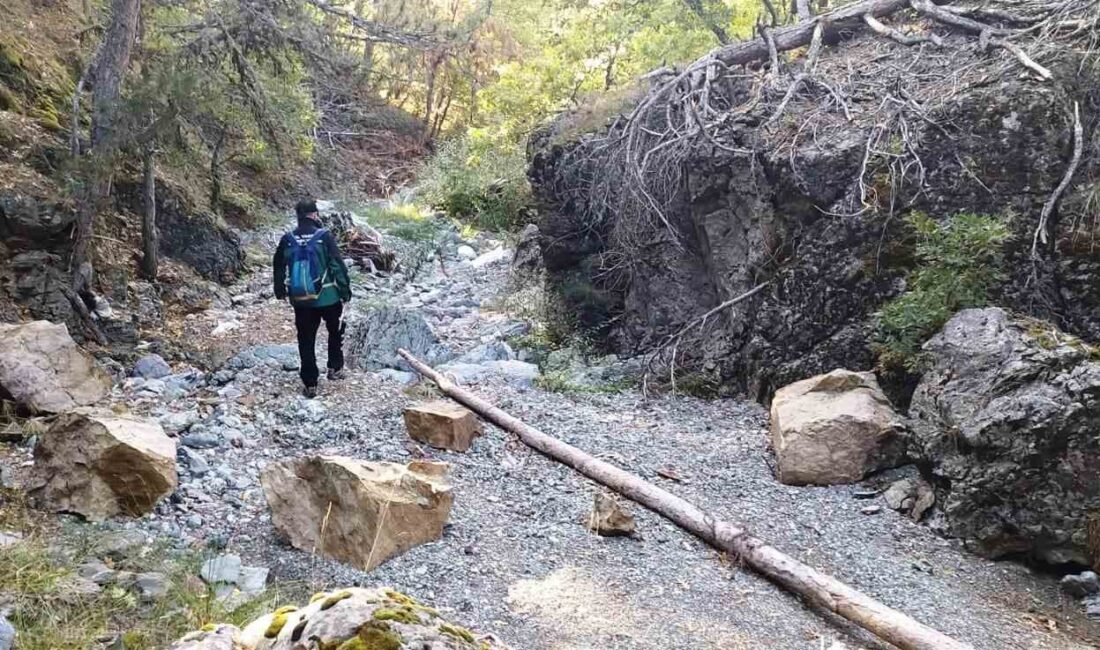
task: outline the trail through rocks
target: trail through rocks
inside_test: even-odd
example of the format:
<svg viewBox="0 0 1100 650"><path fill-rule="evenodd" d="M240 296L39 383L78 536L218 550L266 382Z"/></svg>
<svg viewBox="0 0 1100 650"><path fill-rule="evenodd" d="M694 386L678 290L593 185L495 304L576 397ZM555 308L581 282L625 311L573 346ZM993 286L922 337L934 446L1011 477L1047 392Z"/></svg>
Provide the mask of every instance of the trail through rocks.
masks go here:
<svg viewBox="0 0 1100 650"><path fill-rule="evenodd" d="M319 399L301 398L289 308L270 299L269 275L263 270L237 290L232 312L209 312L190 318L182 328L229 360L211 375L178 367L165 378L128 380L113 397L135 411L156 416L180 442L180 489L154 513L131 524L183 548L229 549L250 565L267 567L281 588L302 593L350 585L395 587L518 648L557 650L605 649L878 648L877 641L820 613L663 520L630 503L638 528L634 537L601 537L586 527L597 486L490 425L466 454L437 450L409 439L401 416L405 406L432 397L427 385L407 386L401 371L351 371L346 381L322 383ZM1056 580L1014 563L985 561L887 507L864 515L870 501L854 498L866 486L790 487L773 478L765 409L752 402L643 395L638 391L574 394L551 393L499 365L521 360L489 359L472 376L471 389L546 432L642 476L752 531L794 556L981 650L1096 648L1100 625L1085 619L1076 602L1061 594ZM455 504L442 539L397 556L369 573L291 547L277 535L257 477L266 464L309 454L333 454L380 461L438 460L450 462ZM524 324L493 308L507 283L509 252L481 239L473 261L457 239L417 279L356 276L353 311L383 305L417 310L456 355L490 348L524 329Z"/></svg>

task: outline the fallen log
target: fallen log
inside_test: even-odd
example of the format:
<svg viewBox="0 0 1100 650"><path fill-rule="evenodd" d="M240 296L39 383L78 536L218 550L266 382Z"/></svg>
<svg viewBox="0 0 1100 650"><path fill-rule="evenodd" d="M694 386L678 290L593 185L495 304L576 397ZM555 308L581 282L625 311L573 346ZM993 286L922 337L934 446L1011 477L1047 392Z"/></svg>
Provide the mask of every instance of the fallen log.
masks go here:
<svg viewBox="0 0 1100 650"><path fill-rule="evenodd" d="M846 619L904 650L964 650L972 647L961 643L797 560L751 535L742 527L719 519L681 498L609 463L598 459L573 446L549 436L458 386L404 349L397 352L418 372L434 382L443 393L471 409L487 420L515 434L528 446L661 515L720 550L730 553L777 584Z"/></svg>

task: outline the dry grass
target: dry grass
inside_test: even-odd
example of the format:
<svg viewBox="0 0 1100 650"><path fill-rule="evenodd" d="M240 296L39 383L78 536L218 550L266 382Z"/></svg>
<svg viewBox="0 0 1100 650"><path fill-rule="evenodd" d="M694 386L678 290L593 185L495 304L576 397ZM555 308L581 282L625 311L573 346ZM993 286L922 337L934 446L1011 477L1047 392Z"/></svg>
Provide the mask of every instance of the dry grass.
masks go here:
<svg viewBox="0 0 1100 650"><path fill-rule="evenodd" d="M120 637L126 650L151 650L164 648L185 633L211 623L228 623L242 625L274 607L290 589L284 585L232 609L217 601L207 586L197 576L203 557L196 553L180 553L156 546L145 553L119 562L114 568L138 573L155 571L165 575L169 584L168 595L154 603L142 604L134 593L121 586L107 586L94 591L76 574L76 566L93 558L90 554L103 532L89 525L70 524L59 527L55 521L29 509L16 491L0 491L0 530L22 532L24 540L0 552L0 609L10 609L9 618L18 631L17 646L20 650L92 650L105 647L107 642ZM297 591L284 597L299 597Z"/></svg>

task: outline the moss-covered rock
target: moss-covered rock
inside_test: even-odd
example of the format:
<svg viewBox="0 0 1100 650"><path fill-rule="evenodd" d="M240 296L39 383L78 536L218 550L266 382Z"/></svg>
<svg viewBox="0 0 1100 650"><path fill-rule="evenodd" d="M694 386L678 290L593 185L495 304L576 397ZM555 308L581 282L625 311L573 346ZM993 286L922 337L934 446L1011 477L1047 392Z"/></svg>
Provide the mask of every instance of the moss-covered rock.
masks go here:
<svg viewBox="0 0 1100 650"><path fill-rule="evenodd" d="M429 647L441 650L504 650L504 646L490 637L481 638L473 632L440 617L437 611L419 603L411 597L393 590L352 588L313 595L309 604L302 608L284 607L254 621L242 630L223 625L188 635L169 650L293 650L307 640L320 650L398 650Z"/></svg>

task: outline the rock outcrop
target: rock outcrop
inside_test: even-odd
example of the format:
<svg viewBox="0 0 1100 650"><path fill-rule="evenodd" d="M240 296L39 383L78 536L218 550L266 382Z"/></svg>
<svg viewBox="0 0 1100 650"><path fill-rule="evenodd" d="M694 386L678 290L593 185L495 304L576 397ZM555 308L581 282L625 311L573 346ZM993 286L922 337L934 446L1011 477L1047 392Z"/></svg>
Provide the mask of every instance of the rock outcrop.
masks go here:
<svg viewBox="0 0 1100 650"><path fill-rule="evenodd" d="M169 650L303 650L307 648L330 648L340 650L399 650L404 649L461 650L505 650L504 646L491 637L479 635L443 619L435 609L421 604L409 596L390 589L349 588L315 595L309 604L301 608L286 606L253 621L242 630L230 625L221 625L190 634L171 646Z"/></svg>
<svg viewBox="0 0 1100 650"><path fill-rule="evenodd" d="M41 413L56 413L91 404L103 398L111 388L111 380L91 356L78 347L69 334L66 326L43 321L35 321L17 325L0 324L0 393L7 396L31 411Z"/></svg>
<svg viewBox="0 0 1100 650"><path fill-rule="evenodd" d="M475 439L483 434L483 427L475 414L462 406L446 401L434 401L427 403L411 406L405 409L403 416L407 431L413 439L441 449L463 452L468 450Z"/></svg>
<svg viewBox="0 0 1100 650"><path fill-rule="evenodd" d="M639 196L620 153L604 155L623 134L575 134L566 115L530 141L530 181L546 209L540 226L543 255L551 283L586 331L598 333L613 351L628 357L653 349L699 315L769 280L766 290L710 319L678 347L677 365L716 376L723 385L766 401L778 387L839 367L868 371L875 362L869 342L876 310L901 291L914 259L903 217L906 210L920 210L938 219L961 212L1016 216L1000 298L1005 305L1054 322L1091 340L1100 338L1100 275L1091 244L1099 235L1089 197L1100 169L1098 150L1091 146L1050 230L1053 245L1044 248L1039 281L1031 281L1030 246L1042 206L1063 177L1073 150L1072 105L1094 103L1100 95L1100 69L1069 54L1062 60L1047 60L1056 77L1043 85L1025 77L1007 52L990 57L951 36L954 55L932 62L916 48L892 44L873 34L824 50L814 74L848 98L843 116L828 106L827 93L797 93L776 122L770 122L784 93L759 93L749 80L732 82L719 104L734 103L749 111L716 127L666 164L655 151L646 176L678 178L661 220L649 205L618 211L616 200ZM884 116L882 106L891 103L888 84L869 92L865 82L904 68L905 95L928 107L927 113ZM905 143L913 149L888 161L871 151L878 137L884 149ZM965 69L948 95L936 80ZM1096 120L1085 123L1085 142L1097 142ZM653 128L660 133L663 106L657 101ZM892 163L921 171L895 175ZM882 132L885 118L905 130ZM628 121L609 114L608 121L621 127ZM812 123L812 138L801 128Z"/></svg>
<svg viewBox="0 0 1100 650"><path fill-rule="evenodd" d="M276 528L297 548L326 555L364 570L369 570L415 546L440 538L453 502L451 486L445 477L448 466L444 463L417 461L404 465L330 456L314 456L270 464L262 470L260 479Z"/></svg>
<svg viewBox="0 0 1100 650"><path fill-rule="evenodd" d="M411 370L407 363L397 354L397 348L404 348L430 365L436 365L452 358L453 354L439 339L435 332L422 315L414 311L390 307L378 307L361 316L349 319L345 340L345 352L356 367L369 370L388 368Z"/></svg>
<svg viewBox="0 0 1100 650"><path fill-rule="evenodd" d="M34 451L35 461L30 495L50 510L79 514L92 521L100 521L119 514L137 516L150 512L157 502L171 494L177 486L176 444L154 420L118 415L106 410L78 409L61 415L41 437Z"/></svg>
<svg viewBox="0 0 1100 650"><path fill-rule="evenodd" d="M798 485L827 485L856 482L871 472L898 465L904 456L903 425L872 373L858 373L845 370L835 370L827 374L796 382L777 391L771 406L771 436L776 455L779 478L783 483Z"/></svg>
<svg viewBox="0 0 1100 650"><path fill-rule="evenodd" d="M962 310L924 348L929 366L914 394L909 414L913 420L910 451L930 473L935 486L945 533L965 539L974 550L991 558L1024 553L1053 564L1092 564L1087 549L1087 524L1090 513L1100 512L1100 449L1096 444L1100 423L1100 367L1091 348L1043 323L1016 320L999 308Z"/></svg>

